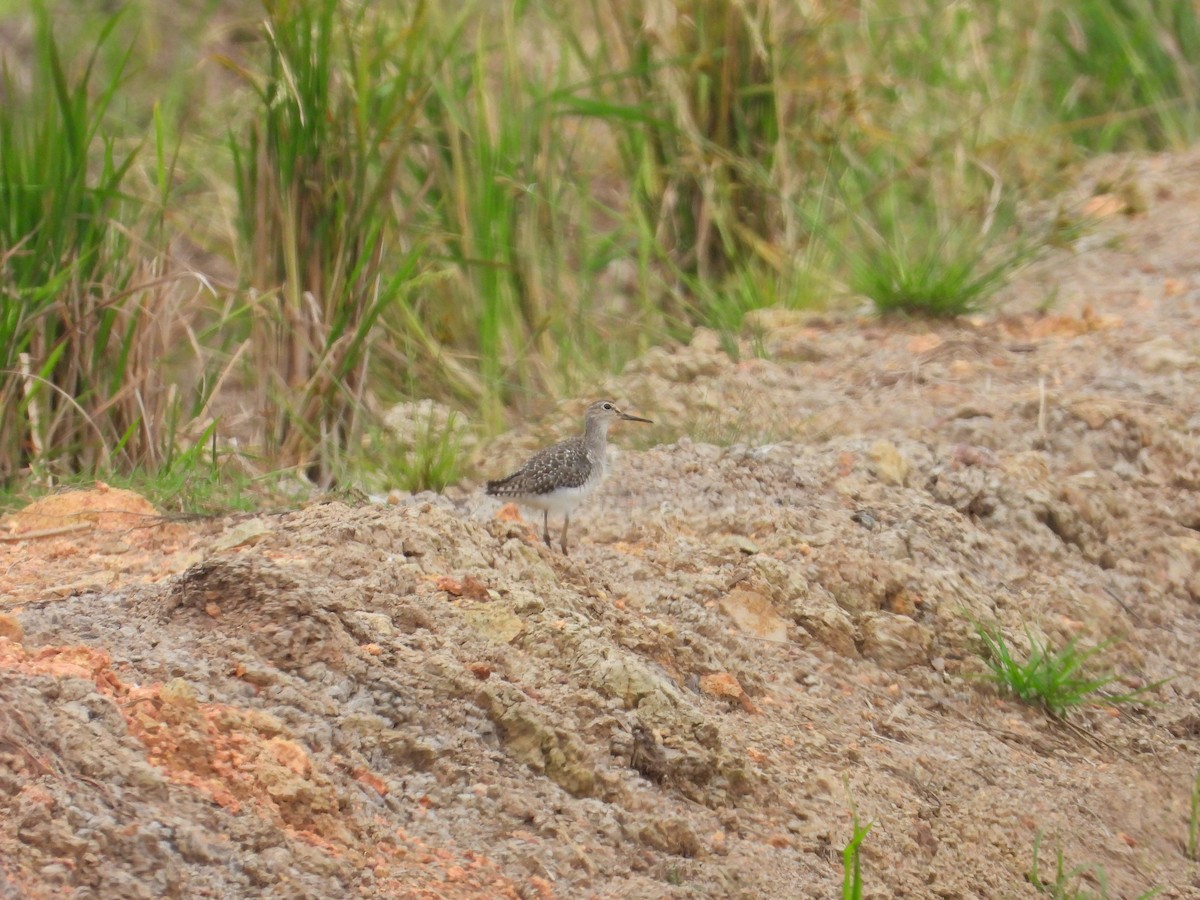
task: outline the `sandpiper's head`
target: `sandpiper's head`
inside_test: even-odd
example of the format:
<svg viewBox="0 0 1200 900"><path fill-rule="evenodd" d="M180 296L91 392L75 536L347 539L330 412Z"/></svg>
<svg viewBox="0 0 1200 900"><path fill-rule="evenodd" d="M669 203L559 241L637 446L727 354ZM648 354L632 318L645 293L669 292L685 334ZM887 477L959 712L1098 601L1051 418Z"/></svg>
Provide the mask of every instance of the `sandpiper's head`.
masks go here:
<svg viewBox="0 0 1200 900"><path fill-rule="evenodd" d="M606 429L613 421L623 420L648 423L652 423L652 420L627 414L617 407L611 400L599 400L590 404L585 415L585 421L589 427L601 426Z"/></svg>

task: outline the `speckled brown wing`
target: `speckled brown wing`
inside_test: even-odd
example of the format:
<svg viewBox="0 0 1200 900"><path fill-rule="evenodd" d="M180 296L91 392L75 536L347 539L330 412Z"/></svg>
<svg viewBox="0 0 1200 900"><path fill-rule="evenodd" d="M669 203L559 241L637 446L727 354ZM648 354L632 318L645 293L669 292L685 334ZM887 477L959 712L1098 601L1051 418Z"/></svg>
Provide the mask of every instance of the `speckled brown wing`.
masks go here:
<svg viewBox="0 0 1200 900"><path fill-rule="evenodd" d="M493 496L515 496L548 494L557 488L579 488L587 482L592 470L582 439L572 438L537 452L516 471L505 478L487 482L486 493Z"/></svg>

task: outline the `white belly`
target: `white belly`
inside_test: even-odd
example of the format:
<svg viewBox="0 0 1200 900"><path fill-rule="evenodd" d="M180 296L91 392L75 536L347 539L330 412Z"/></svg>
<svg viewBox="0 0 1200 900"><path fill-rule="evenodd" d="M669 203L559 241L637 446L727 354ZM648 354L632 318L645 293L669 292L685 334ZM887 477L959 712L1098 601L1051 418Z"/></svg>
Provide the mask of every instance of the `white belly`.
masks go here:
<svg viewBox="0 0 1200 900"><path fill-rule="evenodd" d="M540 510L544 510L556 515L568 515L594 491L600 479L591 480L580 487L572 488L560 488L546 494L517 497L517 502L528 507Z"/></svg>

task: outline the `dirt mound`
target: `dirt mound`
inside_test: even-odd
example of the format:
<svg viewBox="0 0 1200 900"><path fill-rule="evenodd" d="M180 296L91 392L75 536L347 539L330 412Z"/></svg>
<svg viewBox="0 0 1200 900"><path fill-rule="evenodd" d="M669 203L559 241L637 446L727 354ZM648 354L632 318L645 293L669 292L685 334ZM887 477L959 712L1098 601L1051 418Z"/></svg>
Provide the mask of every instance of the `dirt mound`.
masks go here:
<svg viewBox="0 0 1200 900"><path fill-rule="evenodd" d="M1101 865L1111 896L1200 896L1200 871L1186 856L1189 798L1200 754L1200 410L1196 409L1200 265L1194 253L1200 156L1138 162L1141 195L1155 199L1146 218L1110 218L1082 251L1049 259L1013 288L1002 315L940 326L761 313L739 359L702 331L690 346L652 352L603 389L659 423L647 450L619 452L614 475L577 515L572 557L545 549L533 528L479 495L407 498L400 506L322 506L165 537L103 590L47 590L104 554L94 546L71 555L45 538L2 544L26 580L5 599L0 646L0 892L33 897L836 897L853 813L875 823L863 847L867 897L1038 897L1025 876L1040 832L1044 863L1061 847L1067 866ZM997 623L1011 641L1117 641L1108 659L1128 691L1160 681L1142 704L1081 710L1063 724L984 683L975 622ZM497 472L516 462L529 442L521 435L495 446ZM1051 288L1065 300L1052 316L1035 311Z"/></svg>
<svg viewBox="0 0 1200 900"><path fill-rule="evenodd" d="M202 557L199 551L214 528L207 525L186 526L160 513L149 501L134 492L98 483L93 489L65 491L45 497L0 520L0 596L11 601L116 589L128 583L154 581L178 572Z"/></svg>

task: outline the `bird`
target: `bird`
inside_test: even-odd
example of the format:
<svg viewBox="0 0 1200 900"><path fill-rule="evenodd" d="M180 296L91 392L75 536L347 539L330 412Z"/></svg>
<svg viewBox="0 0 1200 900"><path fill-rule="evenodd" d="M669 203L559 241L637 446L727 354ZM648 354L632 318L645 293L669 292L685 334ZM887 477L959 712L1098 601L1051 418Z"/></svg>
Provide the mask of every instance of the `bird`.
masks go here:
<svg viewBox="0 0 1200 900"><path fill-rule="evenodd" d="M608 430L613 423L621 420L654 424L652 420L625 413L609 400L597 400L589 405L585 413L583 434L569 438L535 453L519 468L507 477L487 482L486 493L491 496L508 499L517 503L543 512L543 539L547 546L553 548L550 535L549 519L551 512L565 516L560 543L563 555L568 555L568 532L571 514L596 488L606 474L606 446Z"/></svg>

